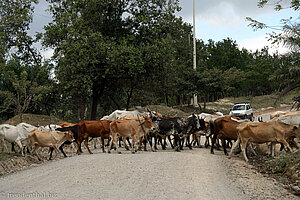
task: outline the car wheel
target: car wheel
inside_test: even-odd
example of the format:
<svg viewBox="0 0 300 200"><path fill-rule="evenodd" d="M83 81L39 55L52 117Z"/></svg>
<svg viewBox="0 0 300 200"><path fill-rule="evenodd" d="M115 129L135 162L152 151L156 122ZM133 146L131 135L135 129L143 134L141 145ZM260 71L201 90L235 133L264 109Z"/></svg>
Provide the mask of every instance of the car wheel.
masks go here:
<svg viewBox="0 0 300 200"><path fill-rule="evenodd" d="M250 121L253 121L253 114L251 114L250 119Z"/></svg>

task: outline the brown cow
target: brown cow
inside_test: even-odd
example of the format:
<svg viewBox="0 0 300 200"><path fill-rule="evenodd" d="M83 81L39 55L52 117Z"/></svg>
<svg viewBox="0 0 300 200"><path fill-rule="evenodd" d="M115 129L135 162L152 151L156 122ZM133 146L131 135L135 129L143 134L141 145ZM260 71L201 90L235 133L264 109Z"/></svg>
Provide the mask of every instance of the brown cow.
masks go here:
<svg viewBox="0 0 300 200"><path fill-rule="evenodd" d="M235 140L238 138L236 130L236 127L240 124L238 121L234 120L232 120L230 116L226 116L217 119L213 122L210 123L210 128L212 136L212 140L211 153L214 154L213 147L214 149L214 144L216 143L217 139L221 139L222 145L224 150L224 154L227 155L228 155L226 148L226 141L224 140Z"/></svg>
<svg viewBox="0 0 300 200"><path fill-rule="evenodd" d="M58 150L65 141L69 141L71 142L74 140L73 135L73 134L68 132L52 131L47 131L33 130L29 133L28 137L28 141L29 141L27 145L29 147L33 145L35 146L34 151L36 154L39 160L41 160L39 155L37 151L39 147L48 147L53 148L56 150ZM50 157L49 159L51 159L52 153L52 151Z"/></svg>
<svg viewBox="0 0 300 200"><path fill-rule="evenodd" d="M292 125L289 125L282 122L276 121L272 121L270 122L245 122L236 127L239 135L238 139L232 148L230 154L231 155L234 150L239 143L241 143L241 146L245 160L248 161L248 159L246 155L246 146L249 141L252 142L261 144L262 143L272 142L271 149L271 151L273 155L273 150L275 146L275 144L279 142L284 144L291 152L293 152L290 146L286 140L285 138L288 137L295 136L299 138L300 138L300 128L296 126Z"/></svg>
<svg viewBox="0 0 300 200"><path fill-rule="evenodd" d="M97 137L101 137L102 147L103 152L105 152L104 147L104 139L109 139L110 135L110 129L109 124L112 122L109 120L95 120L91 121L82 121L77 124L78 126L78 137L77 141L78 147L77 153L80 154L81 152L81 144L84 139L84 143L88 150L91 155L92 153L88 146L88 138L90 137L94 138Z"/></svg>
<svg viewBox="0 0 300 200"><path fill-rule="evenodd" d="M134 145L135 143L139 143L139 149L141 144L141 139L142 137L146 138L146 134L147 134L149 130L153 130L154 128L153 122L152 122L151 118L147 117L127 117L119 119L118 119L114 121L110 124L110 127L112 139L109 146L108 151L110 154L110 150L113 143L115 144L117 152L121 153L118 148L117 142L119 137L125 138L130 137L132 138L131 148L131 152L135 154Z"/></svg>
<svg viewBox="0 0 300 200"><path fill-rule="evenodd" d="M76 125L76 124L71 123L67 122L60 122L62 123L58 124L59 126L64 127L68 127Z"/></svg>

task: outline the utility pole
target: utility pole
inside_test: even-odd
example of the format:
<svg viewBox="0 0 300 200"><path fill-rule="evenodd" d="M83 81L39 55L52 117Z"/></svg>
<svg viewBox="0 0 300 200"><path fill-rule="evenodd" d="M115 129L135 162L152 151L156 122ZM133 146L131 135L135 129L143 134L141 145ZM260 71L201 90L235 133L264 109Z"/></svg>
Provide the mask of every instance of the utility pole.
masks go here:
<svg viewBox="0 0 300 200"><path fill-rule="evenodd" d="M193 68L196 72L196 39L195 24L195 0L193 0ZM192 103L194 107L198 107L199 106L198 104L197 95L195 94L194 93Z"/></svg>

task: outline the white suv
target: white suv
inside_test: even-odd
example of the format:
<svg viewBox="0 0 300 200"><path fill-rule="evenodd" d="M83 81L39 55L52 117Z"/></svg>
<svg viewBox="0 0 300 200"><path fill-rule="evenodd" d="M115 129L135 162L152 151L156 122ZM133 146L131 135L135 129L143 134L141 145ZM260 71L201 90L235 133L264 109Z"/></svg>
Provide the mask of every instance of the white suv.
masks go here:
<svg viewBox="0 0 300 200"><path fill-rule="evenodd" d="M251 120L252 122L253 118L253 110L250 104L248 103L238 103L237 105L236 103L230 111L229 115L239 117L242 119L247 119L247 118Z"/></svg>

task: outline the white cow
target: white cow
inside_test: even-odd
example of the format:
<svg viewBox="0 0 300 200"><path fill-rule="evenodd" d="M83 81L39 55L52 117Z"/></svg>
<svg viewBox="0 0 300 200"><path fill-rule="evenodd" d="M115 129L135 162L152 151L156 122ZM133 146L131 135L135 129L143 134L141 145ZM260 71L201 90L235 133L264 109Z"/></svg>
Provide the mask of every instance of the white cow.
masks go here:
<svg viewBox="0 0 300 200"><path fill-rule="evenodd" d="M271 121L280 121L290 125L299 125L300 123L300 113L296 113L296 114L285 115L278 117L273 118Z"/></svg>
<svg viewBox="0 0 300 200"><path fill-rule="evenodd" d="M108 116L104 116L104 117L100 119L103 120L108 120L113 121L117 119L119 119L126 116L131 117L140 117L146 115L148 115L148 113L139 111L139 110L130 111L122 110L116 110Z"/></svg>
<svg viewBox="0 0 300 200"><path fill-rule="evenodd" d="M61 128L61 126L54 124L48 124L50 125L43 126L39 126L37 129L41 131L54 131L58 128Z"/></svg>
<svg viewBox="0 0 300 200"><path fill-rule="evenodd" d="M3 145L7 152L8 154L9 152L9 151L5 141L6 137L5 139L5 134L4 134L7 130L11 128L15 128L15 126L7 124L3 124L1 125L0 126L0 135L1 141ZM13 141L8 138L6 139L10 142L14 142L16 140L13 140Z"/></svg>
<svg viewBox="0 0 300 200"><path fill-rule="evenodd" d="M26 145L27 140L29 132L35 129L37 129L37 127L31 125L26 123L21 123L16 126L12 126L10 127L6 125L0 128L0 136L9 142L16 142L17 144L20 148L23 156L24 156L23 147L27 146ZM5 143L4 144L6 147L7 150L7 147Z"/></svg>

